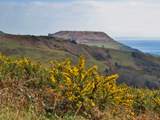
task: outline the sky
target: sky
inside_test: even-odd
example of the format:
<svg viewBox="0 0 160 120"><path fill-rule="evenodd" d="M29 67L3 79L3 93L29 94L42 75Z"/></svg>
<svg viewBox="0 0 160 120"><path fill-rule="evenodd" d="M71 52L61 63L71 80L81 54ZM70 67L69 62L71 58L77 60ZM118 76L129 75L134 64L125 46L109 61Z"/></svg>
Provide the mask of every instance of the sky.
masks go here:
<svg viewBox="0 0 160 120"><path fill-rule="evenodd" d="M0 30L10 33L17 34L27 34L42 35L46 35L49 33L53 33L62 30L90 31L101 31L105 32L111 36L115 38L127 37L142 38L160 38L160 0L0 0Z"/></svg>

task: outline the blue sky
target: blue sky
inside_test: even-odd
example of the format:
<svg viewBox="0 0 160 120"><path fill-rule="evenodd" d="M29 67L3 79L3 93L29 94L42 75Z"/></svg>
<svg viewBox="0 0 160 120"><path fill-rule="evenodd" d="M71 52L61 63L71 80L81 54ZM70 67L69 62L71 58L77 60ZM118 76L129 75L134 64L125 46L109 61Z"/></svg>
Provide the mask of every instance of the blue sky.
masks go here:
<svg viewBox="0 0 160 120"><path fill-rule="evenodd" d="M103 31L107 33L113 37L135 37L156 38L160 38L160 0L0 0L0 30L10 33L21 34L38 34L44 35L49 33L53 33L62 30L77 30L98 31Z"/></svg>
<svg viewBox="0 0 160 120"><path fill-rule="evenodd" d="M63 2L74 1L76 0L2 0L0 1L7 2L12 2L10 1L15 2L30 2L37 1L41 1L54 2Z"/></svg>

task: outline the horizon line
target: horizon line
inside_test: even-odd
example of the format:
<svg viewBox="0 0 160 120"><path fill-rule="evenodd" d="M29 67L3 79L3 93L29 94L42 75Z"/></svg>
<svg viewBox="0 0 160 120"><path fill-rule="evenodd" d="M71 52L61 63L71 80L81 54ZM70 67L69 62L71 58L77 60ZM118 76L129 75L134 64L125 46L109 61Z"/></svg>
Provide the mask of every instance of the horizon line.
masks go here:
<svg viewBox="0 0 160 120"><path fill-rule="evenodd" d="M160 36L158 37L152 37L138 36L113 36L104 31L100 31L96 30L98 31L92 30L94 31L90 30L61 30L54 32L48 32L48 34L33 34L29 34L25 33L27 34L23 33L14 33L6 32L2 30L0 30L0 32L3 32L4 34L19 35L27 35L42 36L48 36L49 33L50 34L54 34L58 32L64 31L68 31L71 32L69 31L74 32L97 32L104 33L115 39L122 40L134 40L132 39L137 40L152 40L150 39L155 40L160 40Z"/></svg>

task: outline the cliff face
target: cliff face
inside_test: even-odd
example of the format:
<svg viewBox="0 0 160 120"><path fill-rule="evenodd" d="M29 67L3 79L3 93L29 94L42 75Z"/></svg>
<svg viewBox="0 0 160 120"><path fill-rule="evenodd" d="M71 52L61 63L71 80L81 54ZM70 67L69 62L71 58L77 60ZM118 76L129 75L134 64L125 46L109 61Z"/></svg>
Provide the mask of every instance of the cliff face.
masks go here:
<svg viewBox="0 0 160 120"><path fill-rule="evenodd" d="M61 38L73 40L77 41L79 43L83 43L87 42L86 43L91 41L94 42L106 42L113 41L113 39L108 36L108 35L103 32L98 32L82 31L61 31L54 34L51 34L51 36L59 37Z"/></svg>
<svg viewBox="0 0 160 120"><path fill-rule="evenodd" d="M109 48L118 50L131 51L136 51L136 50L122 44L116 41L110 37L110 36L103 32L86 31L60 31L54 34L49 34L50 37L56 37L72 41L75 41L76 43L89 45L90 46L96 46L105 48Z"/></svg>

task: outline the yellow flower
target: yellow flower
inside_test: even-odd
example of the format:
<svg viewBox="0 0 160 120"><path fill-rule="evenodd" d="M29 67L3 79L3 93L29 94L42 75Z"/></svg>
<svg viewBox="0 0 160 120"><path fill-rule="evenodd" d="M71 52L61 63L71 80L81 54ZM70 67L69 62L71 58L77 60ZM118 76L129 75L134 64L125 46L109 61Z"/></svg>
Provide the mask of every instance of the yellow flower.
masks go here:
<svg viewBox="0 0 160 120"><path fill-rule="evenodd" d="M84 68L85 64L85 60L83 56L81 56L79 60L79 68L82 69Z"/></svg>
<svg viewBox="0 0 160 120"><path fill-rule="evenodd" d="M50 78L53 83L56 83L56 79L55 79L54 75L50 75L52 76Z"/></svg>

